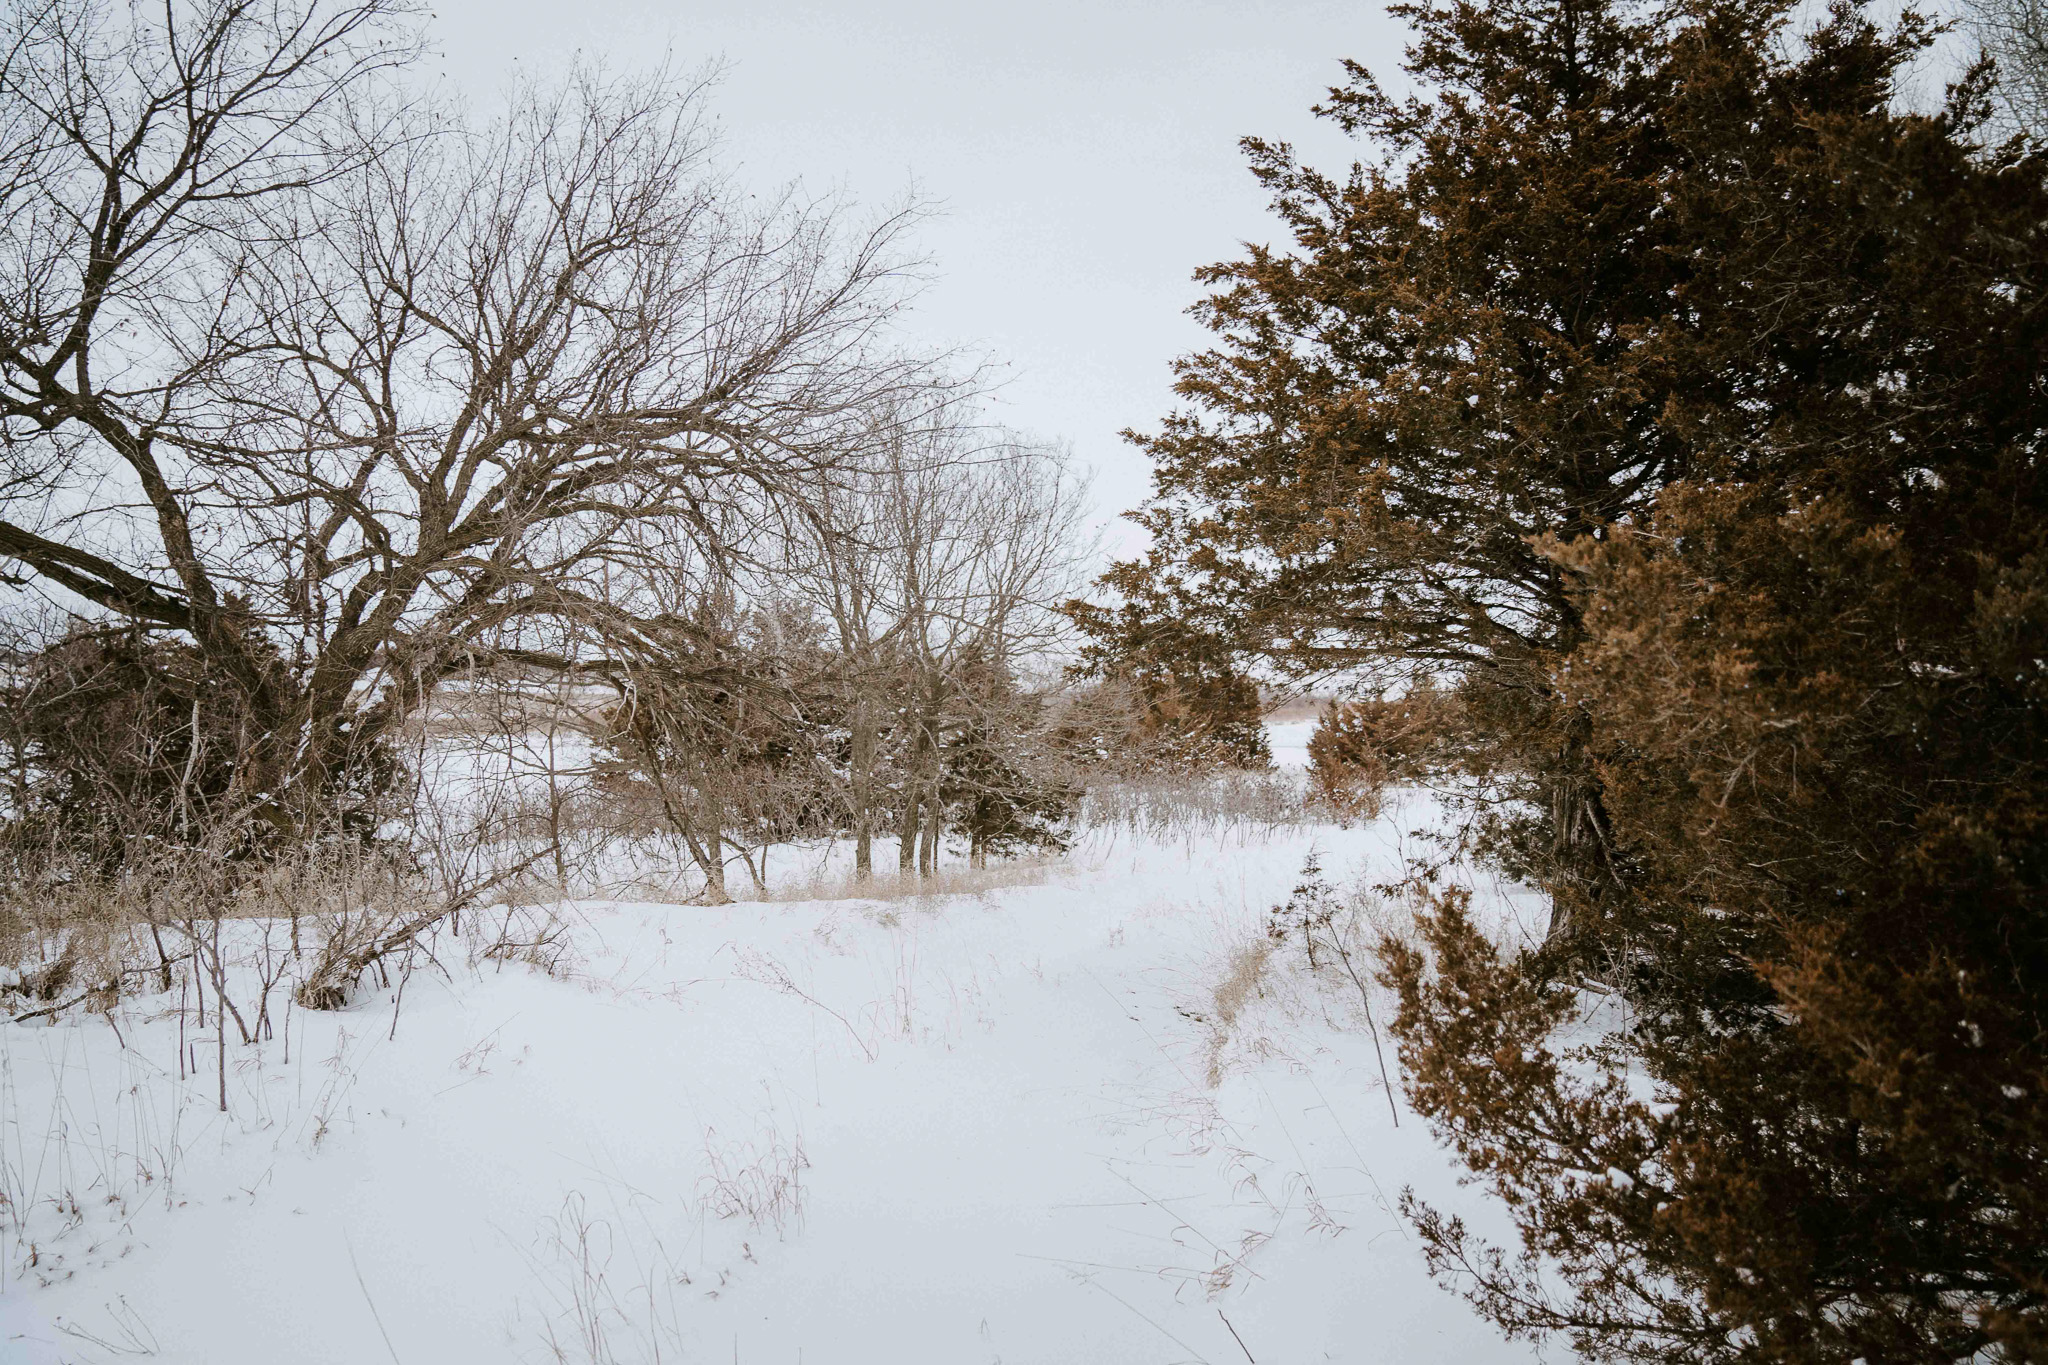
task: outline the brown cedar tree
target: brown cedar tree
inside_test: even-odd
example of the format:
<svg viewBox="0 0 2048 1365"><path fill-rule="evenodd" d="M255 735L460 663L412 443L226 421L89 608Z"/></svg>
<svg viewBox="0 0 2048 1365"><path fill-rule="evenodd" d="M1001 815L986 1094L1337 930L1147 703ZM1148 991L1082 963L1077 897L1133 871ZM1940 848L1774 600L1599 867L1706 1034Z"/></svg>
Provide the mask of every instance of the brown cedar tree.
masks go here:
<svg viewBox="0 0 2048 1365"><path fill-rule="evenodd" d="M1106 653L1170 626L1238 659L1431 687L1431 743L1404 728L1399 762L1457 768L1520 815L1493 823L1491 851L1553 896L1553 933L1536 951L1507 953L1476 931L1459 896L1418 885L1420 941L1383 944L1411 1100L1512 1213L1522 1247L1491 1249L1427 1206L1411 1204L1435 1268L1510 1332L1565 1335L1587 1357L1660 1361L1931 1361L2048 1359L2048 812L2043 715L2048 657L2047 164L1985 133L1991 71L1972 69L1934 110L1910 108L1901 80L1939 31L1913 14L1883 25L1846 2L1808 20L1789 2L1411 4L1413 98L1389 98L1358 65L1322 108L1376 153L1342 179L1301 167L1284 145L1247 144L1293 243L1202 271L1215 348L1180 362L1182 409L1142 443L1157 464L1150 556L1111 573L1126 606L1089 618ZM1391 725L1386 702L1323 742L1332 754Z"/></svg>

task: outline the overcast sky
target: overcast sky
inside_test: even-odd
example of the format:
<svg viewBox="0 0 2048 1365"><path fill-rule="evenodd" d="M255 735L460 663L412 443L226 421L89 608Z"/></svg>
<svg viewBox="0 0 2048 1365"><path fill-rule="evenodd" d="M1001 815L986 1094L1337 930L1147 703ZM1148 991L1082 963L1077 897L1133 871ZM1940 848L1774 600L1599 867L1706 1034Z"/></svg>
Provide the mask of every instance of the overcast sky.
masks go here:
<svg viewBox="0 0 2048 1365"><path fill-rule="evenodd" d="M1065 439L1097 475L1095 495L1106 520L1145 495L1147 462L1117 436L1124 427L1151 427L1171 406L1169 362L1204 339L1183 311L1198 295L1190 270L1275 234L1236 142L1247 133L1288 140L1325 167L1349 164L1354 145L1308 113L1349 56L1394 75L1403 35L1377 4L1324 0L1045 0L1023 5L916 0L439 0L432 32L447 78L462 89L487 98L518 69L556 70L580 50L622 68L654 64L668 51L684 69L721 58L729 69L711 104L725 132L726 158L752 184L842 187L867 204L888 204L913 188L940 211L919 235L939 274L911 325L922 340L982 347L1008 367L998 419L1041 436ZM1111 548L1133 549L1136 531L1109 525Z"/></svg>

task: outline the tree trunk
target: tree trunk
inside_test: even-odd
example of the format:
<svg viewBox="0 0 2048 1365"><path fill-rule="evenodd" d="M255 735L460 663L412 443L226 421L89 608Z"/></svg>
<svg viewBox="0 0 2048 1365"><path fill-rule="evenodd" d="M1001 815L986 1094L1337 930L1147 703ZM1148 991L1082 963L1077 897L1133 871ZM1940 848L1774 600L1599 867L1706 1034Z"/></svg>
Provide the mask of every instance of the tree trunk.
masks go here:
<svg viewBox="0 0 2048 1365"><path fill-rule="evenodd" d="M904 785L904 808L899 824L899 874L907 876L914 870L919 832L921 828L921 811L918 780L913 776L907 776Z"/></svg>
<svg viewBox="0 0 2048 1365"><path fill-rule="evenodd" d="M1543 777L1550 820L1552 866L1547 879L1551 885L1551 917L1545 940L1561 941L1598 917L1601 903L1618 882L1614 865L1609 816L1605 808L1604 787L1590 757L1590 724L1583 712L1570 715L1553 771Z"/></svg>
<svg viewBox="0 0 2048 1365"><path fill-rule="evenodd" d="M876 743L875 727L867 699L863 696L857 701L853 712L850 749L851 787L855 849L855 878L858 883L867 883L872 877L873 799L873 772Z"/></svg>
<svg viewBox="0 0 2048 1365"><path fill-rule="evenodd" d="M944 809L936 794L937 784L934 780L933 798L926 802L924 828L919 855L919 873L921 877L930 877L937 871L938 845L942 833Z"/></svg>
<svg viewBox="0 0 2048 1365"><path fill-rule="evenodd" d="M710 864L706 869L710 887L715 890L715 903L726 903L730 899L726 886L722 825L723 821L723 804L715 793L706 793L707 845L711 853Z"/></svg>
<svg viewBox="0 0 2048 1365"><path fill-rule="evenodd" d="M703 839L691 837L691 847L706 878L705 901L709 904L728 904L731 900L726 884L723 826L724 806L713 780L706 774L700 774L701 807L703 812Z"/></svg>

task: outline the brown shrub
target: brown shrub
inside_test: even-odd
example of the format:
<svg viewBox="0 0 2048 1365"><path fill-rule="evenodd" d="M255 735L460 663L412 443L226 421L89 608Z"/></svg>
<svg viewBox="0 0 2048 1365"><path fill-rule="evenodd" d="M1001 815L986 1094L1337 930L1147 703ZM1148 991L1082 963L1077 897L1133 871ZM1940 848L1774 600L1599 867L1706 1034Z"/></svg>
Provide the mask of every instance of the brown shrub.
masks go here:
<svg viewBox="0 0 2048 1365"><path fill-rule="evenodd" d="M1440 765L1446 739L1456 733L1457 705L1455 698L1426 683L1396 698L1377 697L1328 703L1308 744L1311 788L1321 801L1344 818L1374 819L1380 812L1383 794L1387 786L1418 779Z"/></svg>

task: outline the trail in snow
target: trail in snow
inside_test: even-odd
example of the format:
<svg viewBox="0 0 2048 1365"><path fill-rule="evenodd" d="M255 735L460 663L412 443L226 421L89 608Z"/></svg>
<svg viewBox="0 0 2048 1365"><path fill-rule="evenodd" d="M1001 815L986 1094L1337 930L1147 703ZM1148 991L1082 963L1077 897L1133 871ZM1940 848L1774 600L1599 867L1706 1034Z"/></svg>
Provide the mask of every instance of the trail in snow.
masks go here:
<svg viewBox="0 0 2048 1365"><path fill-rule="evenodd" d="M218 1114L211 1052L185 1036L198 1073L178 1080L176 999L130 999L109 1023L93 1016L0 1031L0 1170L28 1212L35 1253L12 1255L0 1308L0 1358L33 1363L148 1357L179 1365L556 1360L808 1363L1528 1360L1433 1284L1392 1205L1407 1185L1498 1230L1412 1114L1394 1127L1368 1042L1342 992L1318 987L1283 953L1229 1030L1214 993L1315 845L1335 871L1392 873L1408 809L1365 829L1165 847L1099 843L1036 884L928 901L578 908L570 955L553 977L525 964L465 963L460 944L442 945L446 973L416 973L395 1013L393 990L368 990L345 1012L291 1015L291 1046L229 1047L230 1114Z"/></svg>

